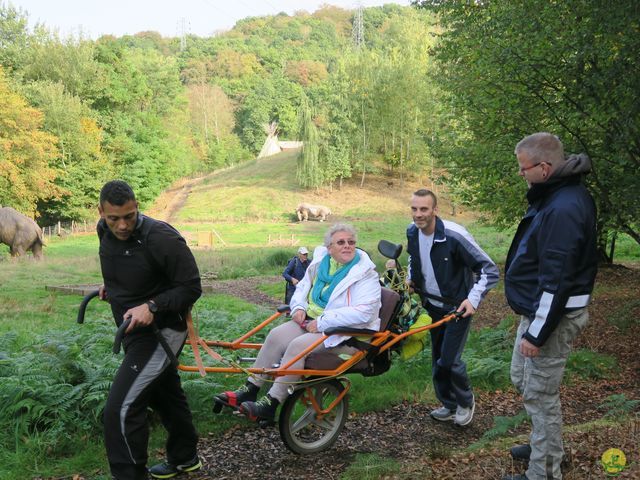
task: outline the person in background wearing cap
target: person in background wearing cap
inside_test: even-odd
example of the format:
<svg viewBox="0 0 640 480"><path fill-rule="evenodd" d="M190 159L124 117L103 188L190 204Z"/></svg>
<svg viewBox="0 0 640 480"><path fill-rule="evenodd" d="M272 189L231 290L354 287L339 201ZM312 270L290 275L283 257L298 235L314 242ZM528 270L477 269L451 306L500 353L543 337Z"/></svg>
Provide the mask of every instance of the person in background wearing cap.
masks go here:
<svg viewBox="0 0 640 480"><path fill-rule="evenodd" d="M511 457L528 462L526 473L505 476L506 480L560 480L563 454L561 405L559 391L566 363L573 341L588 322L588 306L593 288L597 269L596 234L596 211L594 201L583 182L583 176L591 171L591 161L585 154L565 156L562 142L553 134L541 132L527 136L517 144L515 150L519 175L526 181L528 188L526 195L529 207L519 225L508 253L505 268L505 295L510 306L521 318L515 341L510 372L513 384L522 395L525 408L531 418L532 430L529 444L511 448Z"/></svg>
<svg viewBox="0 0 640 480"><path fill-rule="evenodd" d="M303 277L310 263L308 256L308 249L302 245L298 250L297 254L290 260L282 275L286 281L285 304L289 304L292 297L295 291L296 286Z"/></svg>

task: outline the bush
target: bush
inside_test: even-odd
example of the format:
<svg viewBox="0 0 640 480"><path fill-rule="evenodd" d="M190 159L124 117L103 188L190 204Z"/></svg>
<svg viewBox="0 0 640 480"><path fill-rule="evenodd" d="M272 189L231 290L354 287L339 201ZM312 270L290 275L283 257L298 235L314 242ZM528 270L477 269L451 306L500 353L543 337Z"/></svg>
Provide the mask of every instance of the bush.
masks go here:
<svg viewBox="0 0 640 480"><path fill-rule="evenodd" d="M513 324L513 319L509 317L496 327L485 327L478 331L471 331L463 355L466 362L468 372L472 385L489 390L509 388L510 382L509 374L511 357L513 346L513 338L511 332Z"/></svg>
<svg viewBox="0 0 640 480"><path fill-rule="evenodd" d="M615 394L607 397L606 401L598 407L606 411L605 417L618 420L622 417L625 417L629 415L640 406L640 400L632 400L626 398L625 394Z"/></svg>

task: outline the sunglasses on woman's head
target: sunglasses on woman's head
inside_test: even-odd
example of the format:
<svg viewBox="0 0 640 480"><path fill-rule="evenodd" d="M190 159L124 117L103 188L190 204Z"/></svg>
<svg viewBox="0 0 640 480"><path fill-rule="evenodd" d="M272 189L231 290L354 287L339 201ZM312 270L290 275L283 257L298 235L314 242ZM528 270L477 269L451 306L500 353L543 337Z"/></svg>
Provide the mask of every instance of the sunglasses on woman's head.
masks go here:
<svg viewBox="0 0 640 480"><path fill-rule="evenodd" d="M348 243L349 246L353 246L356 245L356 241L354 240L346 240L342 239L335 242L334 243L339 246L343 246Z"/></svg>

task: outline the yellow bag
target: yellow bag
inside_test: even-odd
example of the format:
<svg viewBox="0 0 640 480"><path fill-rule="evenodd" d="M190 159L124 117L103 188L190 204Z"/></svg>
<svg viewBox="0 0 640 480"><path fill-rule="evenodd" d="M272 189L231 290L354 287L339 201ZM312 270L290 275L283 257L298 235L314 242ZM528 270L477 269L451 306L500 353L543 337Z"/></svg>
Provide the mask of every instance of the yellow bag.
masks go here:
<svg viewBox="0 0 640 480"><path fill-rule="evenodd" d="M425 339L428 333L428 329L423 331L406 337L400 351L400 356L403 360L407 360L421 351L424 347L425 343ZM409 332L431 324L433 319L426 313L422 313L418 317L414 324L409 327Z"/></svg>

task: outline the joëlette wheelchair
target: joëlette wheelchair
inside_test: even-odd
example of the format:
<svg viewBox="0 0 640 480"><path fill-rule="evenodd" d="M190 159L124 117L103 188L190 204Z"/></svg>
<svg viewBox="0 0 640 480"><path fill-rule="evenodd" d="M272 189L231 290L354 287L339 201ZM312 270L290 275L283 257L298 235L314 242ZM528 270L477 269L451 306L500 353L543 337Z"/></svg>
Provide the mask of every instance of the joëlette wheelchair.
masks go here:
<svg viewBox="0 0 640 480"><path fill-rule="evenodd" d="M380 326L378 331L339 327L326 330L320 338L287 364L266 368L241 367L240 362L255 359L240 357L235 361L227 360L214 350L259 350L263 344L249 342L250 338L290 310L286 304L278 308L276 312L249 331L233 341L205 340L198 335L189 316L188 323L188 337L184 345L192 348L195 365L180 365L157 329L158 340L165 349L171 361L180 370L188 372L198 372L203 376L209 373L240 373L270 376L274 378L287 375L302 375L301 380L290 385L288 398L283 402L278 419L279 430L282 440L291 451L300 454L309 454L324 451L334 444L343 428L348 415L348 401L351 384L347 374L360 374L364 376L374 376L382 374L390 368L393 355L408 337L436 327L456 318L457 314L453 312L435 323L412 329L402 322L400 317L405 302L410 300L410 295L404 280L390 288L382 287L381 309L379 314ZM349 343L360 349L349 358L343 359L329 352L315 354L313 350L329 336L335 334L350 336ZM398 260L403 247L381 239L378 245L379 252L387 258ZM128 322L124 321L118 330L114 346L114 353L118 353ZM77 323L82 323L87 303L98 294L94 292L85 297L80 307ZM200 348L216 362L223 365L213 366L204 365ZM305 369L292 369L291 365L305 357ZM223 407L214 403L214 412L219 413ZM266 421L262 421L262 426L267 426Z"/></svg>

